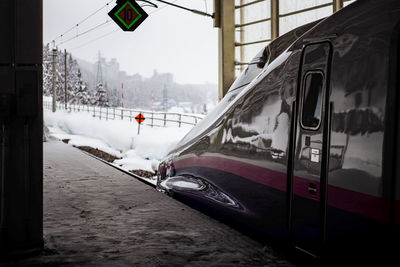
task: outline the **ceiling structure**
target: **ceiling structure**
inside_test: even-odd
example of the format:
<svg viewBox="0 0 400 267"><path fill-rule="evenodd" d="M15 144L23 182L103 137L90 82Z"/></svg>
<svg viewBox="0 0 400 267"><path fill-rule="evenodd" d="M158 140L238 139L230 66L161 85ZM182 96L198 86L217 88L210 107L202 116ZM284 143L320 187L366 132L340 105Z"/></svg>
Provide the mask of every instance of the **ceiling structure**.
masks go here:
<svg viewBox="0 0 400 267"><path fill-rule="evenodd" d="M232 1L214 0L215 18L215 26L219 28L219 96L221 100L238 74L244 69L249 61L264 47L270 42L280 36L297 27L330 15L354 1L355 0L310 0L306 1L290 0L238 0Z"/></svg>

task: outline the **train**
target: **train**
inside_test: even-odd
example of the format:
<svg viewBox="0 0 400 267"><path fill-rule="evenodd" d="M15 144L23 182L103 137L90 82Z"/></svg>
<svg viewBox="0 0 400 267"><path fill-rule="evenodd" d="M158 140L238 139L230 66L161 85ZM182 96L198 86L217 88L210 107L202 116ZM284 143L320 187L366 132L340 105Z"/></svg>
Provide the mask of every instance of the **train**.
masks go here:
<svg viewBox="0 0 400 267"><path fill-rule="evenodd" d="M199 209L256 234L287 243L296 250L316 258L326 258L342 255L352 256L356 250L366 257L365 251L383 253L400 241L400 147L399 136L400 119L399 68L400 0L358 0L330 16L299 27L277 38L259 52L233 84L220 103L173 148L159 165L157 179L157 189Z"/></svg>

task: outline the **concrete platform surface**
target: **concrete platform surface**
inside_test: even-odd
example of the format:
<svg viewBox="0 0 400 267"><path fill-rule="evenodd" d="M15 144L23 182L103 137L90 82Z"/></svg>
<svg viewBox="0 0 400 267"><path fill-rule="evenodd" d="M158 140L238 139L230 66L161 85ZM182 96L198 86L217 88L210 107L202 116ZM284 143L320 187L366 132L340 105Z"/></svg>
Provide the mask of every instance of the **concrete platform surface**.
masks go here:
<svg viewBox="0 0 400 267"><path fill-rule="evenodd" d="M77 149L58 141L44 142L44 228L45 250L41 255L28 259L2 263L6 266L159 266L292 266L293 264L283 259L272 249L257 242L221 223L157 191L153 188L83 153Z"/></svg>

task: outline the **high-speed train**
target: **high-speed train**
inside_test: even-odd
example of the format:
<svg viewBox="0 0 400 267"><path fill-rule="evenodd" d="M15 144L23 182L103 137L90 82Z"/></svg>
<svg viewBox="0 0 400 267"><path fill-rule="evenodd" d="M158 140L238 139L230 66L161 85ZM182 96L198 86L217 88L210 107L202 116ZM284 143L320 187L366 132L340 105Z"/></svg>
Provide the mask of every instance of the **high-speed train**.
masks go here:
<svg viewBox="0 0 400 267"><path fill-rule="evenodd" d="M336 252L351 254L358 249L381 249L387 245L400 242L400 147L399 68L400 0L358 0L329 17L300 27L273 41L255 57L235 82L217 107L182 139L159 166L157 188L188 204L264 236L283 241L304 252L319 257Z"/></svg>

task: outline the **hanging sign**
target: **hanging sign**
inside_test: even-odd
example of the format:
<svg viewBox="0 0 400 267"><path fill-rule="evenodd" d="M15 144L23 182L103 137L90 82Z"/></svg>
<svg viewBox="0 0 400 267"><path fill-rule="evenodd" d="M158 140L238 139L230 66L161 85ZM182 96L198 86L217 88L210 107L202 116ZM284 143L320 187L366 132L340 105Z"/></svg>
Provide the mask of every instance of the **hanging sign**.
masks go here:
<svg viewBox="0 0 400 267"><path fill-rule="evenodd" d="M122 30L127 31L134 31L149 15L133 0L125 0L123 1L118 1L117 4L108 14L119 26Z"/></svg>

